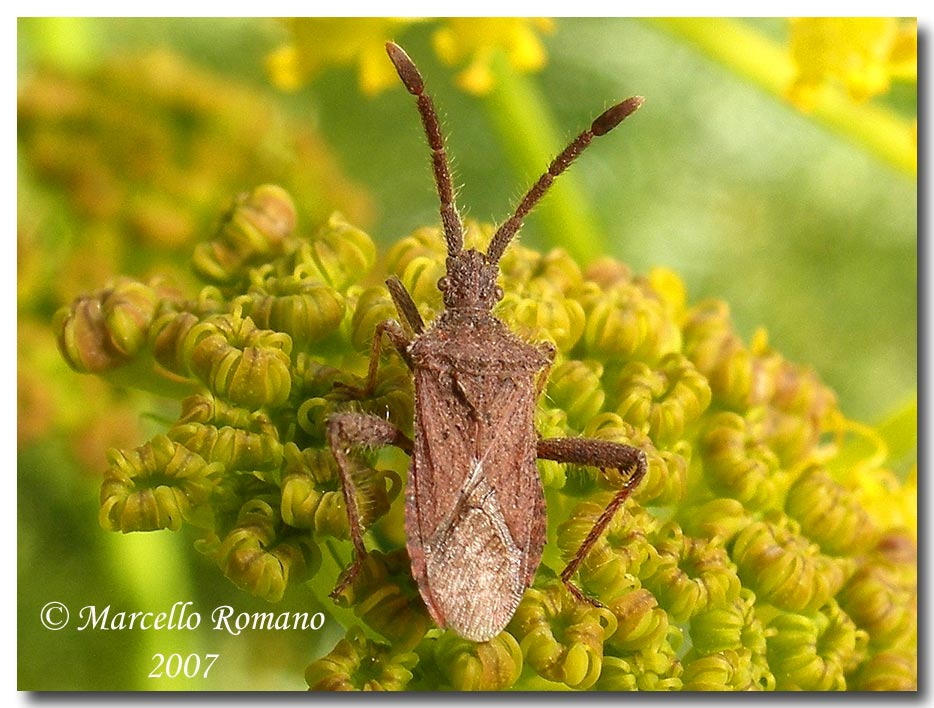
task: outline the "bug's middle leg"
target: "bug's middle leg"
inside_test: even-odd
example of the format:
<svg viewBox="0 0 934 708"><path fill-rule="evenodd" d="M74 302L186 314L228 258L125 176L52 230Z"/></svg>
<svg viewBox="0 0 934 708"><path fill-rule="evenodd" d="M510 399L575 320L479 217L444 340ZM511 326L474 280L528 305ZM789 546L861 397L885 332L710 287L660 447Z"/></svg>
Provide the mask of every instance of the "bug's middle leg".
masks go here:
<svg viewBox="0 0 934 708"><path fill-rule="evenodd" d="M337 464L346 509L350 534L354 549L353 562L331 593L332 598L338 596L355 577L366 554L363 538L363 531L356 486L353 477L353 464L348 454L353 448L395 446L411 455L413 442L393 425L380 417L359 413L339 413L328 418L326 434L329 446Z"/></svg>
<svg viewBox="0 0 934 708"><path fill-rule="evenodd" d="M647 462L645 454L641 449L610 441L580 438L549 438L539 440L537 444L537 456L541 459L596 467L604 471L611 468L621 471L628 470L629 475L592 528L577 551L561 574L561 578L570 592L579 600L597 604L570 581L582 562L612 520L616 512L642 480L647 470Z"/></svg>

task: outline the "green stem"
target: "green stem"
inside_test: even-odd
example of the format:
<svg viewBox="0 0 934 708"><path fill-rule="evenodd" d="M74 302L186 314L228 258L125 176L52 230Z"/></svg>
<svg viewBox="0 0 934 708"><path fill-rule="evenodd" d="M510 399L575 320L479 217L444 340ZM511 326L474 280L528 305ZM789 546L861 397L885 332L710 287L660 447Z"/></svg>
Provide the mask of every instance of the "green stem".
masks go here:
<svg viewBox="0 0 934 708"><path fill-rule="evenodd" d="M794 63L787 48L766 38L748 25L739 21L714 18L655 18L647 20L650 24L694 45L705 54L784 101L795 74ZM913 124L882 106L854 102L841 90L828 85L823 99L810 115L818 122L849 139L888 164L912 176L917 174L917 149Z"/></svg>
<svg viewBox="0 0 934 708"><path fill-rule="evenodd" d="M123 592L135 602L133 610L161 612L169 610L175 602L195 601L195 595L187 565L188 544L183 534L167 532L128 534L109 534L104 538L113 569L112 576L121 583ZM194 687L191 681L184 678L147 678L154 667L153 655L157 653L168 655L174 652L185 656L203 651L200 632L164 630L160 631L143 631L136 633L139 638L132 661L135 665L134 671L139 681L138 688L144 690L175 690ZM194 611L204 609L193 607Z"/></svg>
<svg viewBox="0 0 934 708"><path fill-rule="evenodd" d="M918 428L917 413L917 398L912 396L912 399L888 415L877 427L879 433L888 446L890 462L900 467L901 476L903 479L909 467L917 461L917 432Z"/></svg>
<svg viewBox="0 0 934 708"><path fill-rule="evenodd" d="M487 108L515 172L523 178L533 175L538 176L544 172L550 159L564 146L547 103L543 98L534 81L514 71L501 53L491 61L495 81L494 88L486 97ZM550 247L562 246L577 260L585 263L605 253L606 243L587 200L572 174L564 173L551 187L548 194L536 208L533 217L545 243Z"/></svg>

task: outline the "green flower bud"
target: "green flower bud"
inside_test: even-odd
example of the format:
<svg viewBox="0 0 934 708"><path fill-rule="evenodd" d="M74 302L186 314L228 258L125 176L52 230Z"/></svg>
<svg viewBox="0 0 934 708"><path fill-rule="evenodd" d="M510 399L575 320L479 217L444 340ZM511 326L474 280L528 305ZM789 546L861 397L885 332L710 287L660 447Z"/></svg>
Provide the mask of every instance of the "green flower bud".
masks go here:
<svg viewBox="0 0 934 708"><path fill-rule="evenodd" d="M667 354L678 352L681 348L681 333L666 311L664 304L648 286L621 283L602 293L585 307L587 320L582 342L589 356L596 358L616 357L655 362Z"/></svg>
<svg viewBox="0 0 934 708"><path fill-rule="evenodd" d="M865 632L856 628L852 620L832 601L818 612L808 615L780 613L770 622L769 627L773 631L767 639L767 653L770 667L775 677L777 690L843 690L846 686L845 675L859 663L864 655L867 637Z"/></svg>
<svg viewBox="0 0 934 708"><path fill-rule="evenodd" d="M417 229L410 235L403 238L391 246L385 258L389 271L398 275L404 272L409 263L416 258L422 257L437 261L443 261L447 254L447 248L441 229L437 227L423 227ZM466 228L472 228L469 223Z"/></svg>
<svg viewBox="0 0 934 708"><path fill-rule="evenodd" d="M264 281L261 287L254 286L247 295L238 297L233 302L234 308L239 308L244 316L249 316L258 327L288 334L295 346L304 348L337 330L344 316L345 309L344 300L340 294L330 286L318 281L287 276L282 278L271 278Z"/></svg>
<svg viewBox="0 0 934 708"><path fill-rule="evenodd" d="M286 536L277 512L266 502L255 499L244 504L239 513L236 524L225 537L215 552L215 558L225 575L237 586L270 602L276 602L281 599L291 576L300 579L314 575L321 561L319 548L303 536Z"/></svg>
<svg viewBox="0 0 934 708"><path fill-rule="evenodd" d="M580 575L583 586L599 597L619 597L639 587L638 577L645 562L655 558L647 535L657 524L653 517L640 508L625 506L613 518L605 533L597 540L581 564ZM578 504L567 521L558 528L558 541L564 559L568 561L575 555L612 498L613 493L604 493Z"/></svg>
<svg viewBox="0 0 934 708"><path fill-rule="evenodd" d="M293 383L293 392L301 399L316 397L323 397L333 392L335 382L339 381L344 375L342 371L335 367L321 362L304 352L298 352L295 358L295 362L292 367Z"/></svg>
<svg viewBox="0 0 934 708"><path fill-rule="evenodd" d="M836 413L837 403L835 393L818 379L817 375L812 369L799 366L783 360L779 366L772 404L778 409L788 413L794 413L818 428L827 421L830 414Z"/></svg>
<svg viewBox="0 0 934 708"><path fill-rule="evenodd" d="M296 421L300 429L308 435L308 441L316 445L326 444L325 432L327 419L334 411L333 401L323 397L312 397L303 401L296 412Z"/></svg>
<svg viewBox="0 0 934 708"><path fill-rule="evenodd" d="M591 687L600 676L604 641L616 631L616 618L609 610L576 601L561 583L553 583L543 589L533 588L527 591L508 627L510 632L518 639L527 664L543 678L580 689Z"/></svg>
<svg viewBox="0 0 934 708"><path fill-rule="evenodd" d="M912 651L882 651L868 659L860 668L853 680L852 686L853 690L862 691L917 691L917 654Z"/></svg>
<svg viewBox="0 0 934 708"><path fill-rule="evenodd" d="M699 654L705 655L728 650L742 649L742 632L745 625L742 605L736 601L728 605L719 605L700 612L691 619L691 635L693 647Z"/></svg>
<svg viewBox="0 0 934 708"><path fill-rule="evenodd" d="M733 330L728 305L719 301L705 301L690 309L686 315L684 327L684 353L709 381L714 400L722 406L738 411L742 411L767 402L773 397L777 386L778 373L782 364L781 358L768 349L764 332L758 332L749 348L745 347Z"/></svg>
<svg viewBox="0 0 934 708"><path fill-rule="evenodd" d="M769 683L774 684L774 679L770 677L766 657L766 632L756 612L756 595L747 588L742 588L738 597L733 602L711 606L691 618L690 632L693 652L699 655L711 655L729 651L739 652L750 670L755 673L756 668L761 669L755 679L766 687Z"/></svg>
<svg viewBox="0 0 934 708"><path fill-rule="evenodd" d="M151 287L129 279L121 278L108 288L77 299L70 307L60 309L55 318L60 351L69 365L77 371L85 373L100 373L126 364L141 348L147 339L151 323L161 296Z"/></svg>
<svg viewBox="0 0 934 708"><path fill-rule="evenodd" d="M736 499L725 497L711 500L700 505L684 507L680 516L684 519L683 530L687 535L711 540L715 543L726 544L743 528L749 524L751 520L742 504Z"/></svg>
<svg viewBox="0 0 934 708"><path fill-rule="evenodd" d="M109 294L102 301L102 311L111 342L122 355L129 357L133 356L147 340L148 330L160 299L160 295L150 287L138 282L121 279Z"/></svg>
<svg viewBox="0 0 934 708"><path fill-rule="evenodd" d="M351 691L355 690L372 691L404 690L412 679L412 670L418 662L418 656L412 652L393 653L388 646L369 640L359 628L353 626L329 654L311 663L306 669L305 678L310 690Z"/></svg>
<svg viewBox="0 0 934 708"><path fill-rule="evenodd" d="M169 430L168 437L198 454L207 461L221 463L226 471L236 471L255 472L260 470L269 471L278 471L283 459L282 446L274 434L269 432L255 433L228 426L217 427L200 423L177 424Z"/></svg>
<svg viewBox="0 0 934 708"><path fill-rule="evenodd" d="M427 303L426 314L433 318L434 314L443 310L443 301L440 291L437 286L440 280L446 273L443 260L438 258L427 256L416 256L407 262L404 269L398 276L405 287L417 302Z"/></svg>
<svg viewBox="0 0 934 708"><path fill-rule="evenodd" d="M151 441L130 452L113 450L107 455L110 465L101 488L100 524L107 530L124 532L147 531L165 528L178 531L184 521L191 521L196 508L208 500L214 487L214 476L222 470L218 463L209 464L200 456L163 435L158 435Z"/></svg>
<svg viewBox="0 0 934 708"><path fill-rule="evenodd" d="M290 364L291 340L286 334L258 329L250 318L241 318L235 315L218 315L210 317L191 328L185 337L185 354L188 367L216 396L227 399L237 405L251 409L274 408L282 405L288 397L291 386Z"/></svg>
<svg viewBox="0 0 934 708"><path fill-rule="evenodd" d="M228 286L245 277L247 268L263 259L283 253L285 249L285 244L295 228L296 217L295 208L291 198L282 188L272 185L265 185L239 196L223 220L214 241L195 246L193 265L196 272L206 281L222 286Z"/></svg>
<svg viewBox="0 0 934 708"><path fill-rule="evenodd" d="M424 305L423 314L439 312L443 307L442 295L437 287L437 282L445 273L446 246L440 228L420 228L391 247L386 257L387 270L400 278L416 302Z"/></svg>
<svg viewBox="0 0 934 708"><path fill-rule="evenodd" d="M292 527L313 529L316 536L331 536L345 539L349 537L346 509L333 456L323 449L308 448L301 450L293 443L287 443L284 449L286 463L282 479L282 490L281 513L284 522Z"/></svg>
<svg viewBox="0 0 934 708"><path fill-rule="evenodd" d="M380 286L366 289L362 292L357 300L351 321L351 342L355 350L369 355L372 347L377 326L387 320L398 320L399 316L386 287Z"/></svg>
<svg viewBox="0 0 934 708"><path fill-rule="evenodd" d="M564 295L572 294L582 286L584 281L580 267L566 251L559 248L553 249L546 254L542 254L529 248L524 247L519 243L513 243L501 259L500 265L504 281L511 287L519 287L534 282L556 290Z"/></svg>
<svg viewBox="0 0 934 708"><path fill-rule="evenodd" d="M655 647L627 653L618 656L610 654L604 657L604 666L599 679L593 688L598 691L676 691L682 688L682 667L671 647L667 643L659 647Z"/></svg>
<svg viewBox="0 0 934 708"><path fill-rule="evenodd" d="M679 354L671 354L662 358L655 369L640 361L629 362L620 369L604 377L604 384L610 395L610 403L623 419L649 434L658 446L662 446L683 438L686 426L695 422L707 408L711 399L711 392L706 380L687 359Z"/></svg>
<svg viewBox="0 0 934 708"><path fill-rule="evenodd" d="M374 551L363 558L361 567L351 582L336 599L338 605L352 608L355 615L373 629L392 642L395 647L406 650L413 648L422 640L431 625L431 621L410 573L408 556L402 549L387 555Z"/></svg>
<svg viewBox="0 0 934 708"><path fill-rule="evenodd" d="M506 293L495 309L494 314L504 319L510 327L523 338L530 341L550 340L559 351L570 351L582 336L586 318L583 308L577 300L566 298L552 286L535 280L520 289L512 290Z"/></svg>
<svg viewBox="0 0 934 708"><path fill-rule="evenodd" d="M584 275L587 281L594 286L593 294L608 290L617 285L623 285L630 284L633 280L632 270L628 265L608 256L602 256L597 258L587 266Z"/></svg>
<svg viewBox="0 0 934 708"><path fill-rule="evenodd" d="M897 564L874 554L869 563L856 571L841 591L839 598L840 605L861 629L869 633L873 647L880 650L899 650L915 646L917 639L917 583L914 566L910 563Z"/></svg>
<svg viewBox="0 0 934 708"><path fill-rule="evenodd" d="M182 411L178 421L179 426L194 423L209 425L215 425L220 427L227 426L243 430L277 437L278 433L269 416L264 411L254 411L234 406L224 401L205 394L196 394L182 400Z"/></svg>
<svg viewBox="0 0 934 708"><path fill-rule="evenodd" d="M600 380L602 366L598 363L590 361L567 360L556 364L549 375L547 390L547 394L551 400L551 405L566 412L568 424L577 430L581 429L602 409L605 397Z"/></svg>
<svg viewBox="0 0 934 708"><path fill-rule="evenodd" d="M349 223L338 214L332 214L327 223L310 239L301 241L288 263L293 267L289 272L297 281L305 283L310 281L324 283L337 292L345 292L350 285L360 282L373 267L376 256L375 246L367 234Z"/></svg>
<svg viewBox="0 0 934 708"><path fill-rule="evenodd" d="M153 324L150 333L150 344L156 362L163 367L167 374L182 378L190 376L186 354L185 345L188 334L199 322L199 315L186 311L180 312L168 312L159 316Z"/></svg>
<svg viewBox="0 0 934 708"><path fill-rule="evenodd" d="M673 318L680 322L684 317L688 295L685 284L675 271L665 267L654 267L649 270L647 280L653 290L661 299Z"/></svg>
<svg viewBox="0 0 934 708"><path fill-rule="evenodd" d="M293 442L284 446L285 466L282 478L282 490L281 511L283 520L291 527L313 529L316 536L329 536L342 539L350 538L347 516L336 463L329 450L312 448L299 449ZM387 513L391 503L401 489L401 480L394 471L364 468L354 471L354 482L358 496L357 501L364 529Z"/></svg>
<svg viewBox="0 0 934 708"><path fill-rule="evenodd" d="M453 689L463 691L494 691L508 689L516 682L522 671L523 663L522 652L516 639L508 632L502 632L486 642L475 642L463 639L450 632L446 632L436 641L434 649L434 661L435 665Z"/></svg>
<svg viewBox="0 0 934 708"><path fill-rule="evenodd" d="M609 691L639 691L639 670L634 661L612 656L605 656L601 673L594 686L594 690Z"/></svg>
<svg viewBox="0 0 934 708"><path fill-rule="evenodd" d="M640 650L660 646L666 641L669 633L669 617L665 610L659 607L656 599L652 593L642 587L617 597L607 605L617 619L617 631L607 640L607 644L617 650L628 651Z"/></svg>
<svg viewBox="0 0 934 708"><path fill-rule="evenodd" d="M542 438L566 437L568 429L567 420L567 414L562 410L546 406L540 401L536 409L536 429ZM562 489L566 482L566 465L555 461L538 459L536 463L545 489Z"/></svg>
<svg viewBox="0 0 934 708"><path fill-rule="evenodd" d="M878 533L868 514L844 488L820 468L812 468L800 476L790 489L785 504L786 513L799 522L803 534L820 545L824 552L831 555L847 555L875 545Z"/></svg>
<svg viewBox="0 0 934 708"><path fill-rule="evenodd" d="M748 524L734 539L731 553L744 583L753 589L760 598L780 608L793 612L813 612L825 604L840 590L853 568L853 559L834 558L821 554L819 548L799 534L793 521L759 521Z"/></svg>
<svg viewBox="0 0 934 708"><path fill-rule="evenodd" d="M763 509L775 504L778 494L778 484L777 473L780 465L777 456L762 440L760 428L751 420L734 413L724 412L712 415L702 439L701 446L705 479L715 493L734 498L750 509Z"/></svg>
<svg viewBox="0 0 934 708"><path fill-rule="evenodd" d="M643 585L652 591L661 606L667 610L673 623L681 623L709 607L733 602L739 595L741 584L734 565L723 547L708 541L684 536L677 524L668 521L651 539L657 558L650 575L642 574Z"/></svg>
<svg viewBox="0 0 934 708"><path fill-rule="evenodd" d="M775 681L771 673L757 671L752 661L751 653L743 648L726 650L698 657L686 663L682 677L684 691L729 691L774 690Z"/></svg>
<svg viewBox="0 0 934 708"><path fill-rule="evenodd" d="M124 363L125 359L111 342L106 327L100 300L93 296L78 298L69 309L61 309L56 315L56 325L59 348L68 365L80 372L98 372L116 368Z"/></svg>

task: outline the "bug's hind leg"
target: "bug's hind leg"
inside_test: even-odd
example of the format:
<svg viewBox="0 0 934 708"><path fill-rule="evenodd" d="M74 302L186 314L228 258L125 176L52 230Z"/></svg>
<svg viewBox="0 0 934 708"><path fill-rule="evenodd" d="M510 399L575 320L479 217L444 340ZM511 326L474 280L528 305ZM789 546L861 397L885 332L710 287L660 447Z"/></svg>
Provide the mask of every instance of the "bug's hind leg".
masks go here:
<svg viewBox="0 0 934 708"><path fill-rule="evenodd" d="M577 551L561 574L561 578L570 592L579 600L599 605L594 599L584 594L571 580L582 562L611 521L619 508L631 494L646 474L647 464L645 453L640 449L624 444L601 440L578 438L550 438L539 440L537 444L537 457L559 462L586 465L599 468L603 472L610 468L629 472L628 476L586 537Z"/></svg>
<svg viewBox="0 0 934 708"><path fill-rule="evenodd" d="M379 417L360 413L339 413L328 418L326 434L329 446L337 463L348 520L350 534L354 549L353 561L332 592L330 597L335 598L350 584L358 572L366 552L363 540L362 516L359 506L356 486L353 475L354 466L349 454L352 449L363 447L381 447L389 445L397 447L411 455L412 441L391 423Z"/></svg>

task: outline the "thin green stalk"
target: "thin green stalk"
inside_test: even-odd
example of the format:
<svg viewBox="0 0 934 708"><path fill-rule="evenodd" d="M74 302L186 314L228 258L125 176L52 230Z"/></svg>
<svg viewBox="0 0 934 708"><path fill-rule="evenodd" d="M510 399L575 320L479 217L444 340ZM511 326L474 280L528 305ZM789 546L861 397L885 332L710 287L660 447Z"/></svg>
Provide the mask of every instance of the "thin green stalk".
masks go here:
<svg viewBox="0 0 934 708"><path fill-rule="evenodd" d="M516 174L522 179L537 178L547 167L548 162L565 146L548 106L534 81L514 71L503 55L498 55L491 64L495 79L495 87L486 98L487 108ZM546 245L563 247L577 260L586 263L606 252L606 243L589 203L576 181L573 173L564 173L553 185L531 218L537 225Z"/></svg>
<svg viewBox="0 0 934 708"><path fill-rule="evenodd" d="M169 612L175 602L196 601L187 565L188 543L181 533L154 533L117 535L108 534L104 537L113 569L112 574L122 585L122 589L135 603L133 607L118 609L129 611ZM140 690L175 690L195 687L195 683L183 676L175 679L165 676L149 678L149 674L155 667L153 656L159 652L166 656L174 652L185 656L203 651L198 631L163 630L137 631L138 641L132 661ZM191 612L205 609L192 606Z"/></svg>
<svg viewBox="0 0 934 708"><path fill-rule="evenodd" d="M918 428L917 413L917 397L913 398L889 414L878 426L879 433L887 445L892 463L899 465L902 479L909 467L917 461L917 432Z"/></svg>
<svg viewBox="0 0 934 708"><path fill-rule="evenodd" d="M694 45L703 52L739 75L784 100L796 72L788 49L768 39L746 24L734 20L714 18L650 18L648 23ZM917 148L912 124L888 109L875 105L854 102L839 89L828 87L823 100L810 114L815 120L855 143L890 165L912 176L917 175Z"/></svg>

